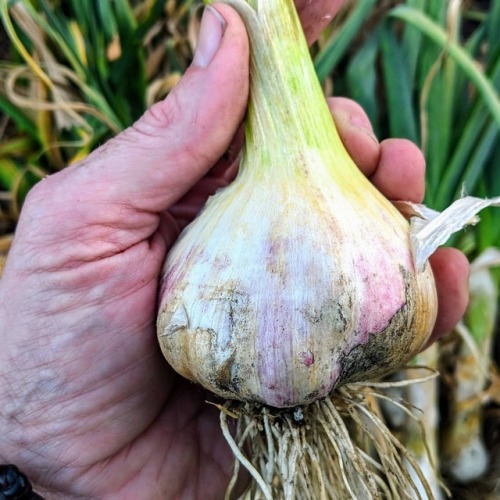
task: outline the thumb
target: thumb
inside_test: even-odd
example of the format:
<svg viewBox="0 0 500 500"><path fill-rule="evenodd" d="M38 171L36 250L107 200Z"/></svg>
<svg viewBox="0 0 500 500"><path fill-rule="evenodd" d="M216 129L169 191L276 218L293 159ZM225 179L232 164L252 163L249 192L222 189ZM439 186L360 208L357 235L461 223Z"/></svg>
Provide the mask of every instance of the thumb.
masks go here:
<svg viewBox="0 0 500 500"><path fill-rule="evenodd" d="M198 43L192 64L179 83L165 100L154 105L132 126L87 157L83 162L61 172L71 176L66 196L74 198L74 192L78 190L78 199L85 203L88 211L91 206L88 201L115 203L139 210L158 212L164 210L173 204L203 176L225 152L243 119L248 97L249 46L244 24L234 10L226 5L219 4L204 8Z"/></svg>

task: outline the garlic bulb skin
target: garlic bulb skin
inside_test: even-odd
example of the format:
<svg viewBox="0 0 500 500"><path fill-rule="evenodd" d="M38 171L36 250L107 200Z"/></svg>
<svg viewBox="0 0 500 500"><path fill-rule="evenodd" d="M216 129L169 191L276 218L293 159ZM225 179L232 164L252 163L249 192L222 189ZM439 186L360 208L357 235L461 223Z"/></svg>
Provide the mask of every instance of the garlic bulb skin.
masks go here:
<svg viewBox="0 0 500 500"><path fill-rule="evenodd" d="M322 159L313 156L314 176L302 165L293 178L285 180L269 172L258 178L248 169L231 185L211 198L202 213L183 233L166 260L161 287L158 332L161 348L170 365L183 376L226 398L259 402L276 407L289 407L309 403L330 394L337 385L383 374L409 360L427 340L435 321L436 299L433 276L428 264L422 273L415 272L409 242L408 222L368 182L359 189L346 190L314 163Z"/></svg>

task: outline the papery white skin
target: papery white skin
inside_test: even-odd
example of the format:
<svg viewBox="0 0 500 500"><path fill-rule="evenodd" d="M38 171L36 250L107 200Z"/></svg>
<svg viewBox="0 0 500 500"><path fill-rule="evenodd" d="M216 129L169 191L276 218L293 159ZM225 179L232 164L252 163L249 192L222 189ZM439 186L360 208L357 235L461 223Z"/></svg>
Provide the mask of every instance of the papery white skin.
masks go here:
<svg viewBox="0 0 500 500"><path fill-rule="evenodd" d="M186 229L168 256L163 275L158 330L161 347L169 363L183 376L224 397L260 402L277 407L297 406L328 395L337 384L379 375L409 360L428 338L435 320L436 300L433 277L429 265L423 273L415 273L409 242L408 222L374 189L343 190L323 168L318 168L319 155L311 154L308 159L316 175L299 174L286 180L270 173L259 178L244 173L230 186L210 199L202 214Z"/></svg>
<svg viewBox="0 0 500 500"><path fill-rule="evenodd" d="M489 199L483 199L469 196L465 196L455 201L442 212L438 212L423 205L404 201L393 202L402 212L411 217L410 239L417 269L421 270L430 256L437 248L448 240L450 236L467 226L476 224L479 220L478 213L488 207L500 207L500 196Z"/></svg>

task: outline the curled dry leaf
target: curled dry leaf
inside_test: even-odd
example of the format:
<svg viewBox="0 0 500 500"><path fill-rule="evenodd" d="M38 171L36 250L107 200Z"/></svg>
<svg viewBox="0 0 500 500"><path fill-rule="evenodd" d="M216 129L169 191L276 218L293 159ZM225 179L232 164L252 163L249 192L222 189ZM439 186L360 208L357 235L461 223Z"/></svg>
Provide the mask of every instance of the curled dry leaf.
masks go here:
<svg viewBox="0 0 500 500"><path fill-rule="evenodd" d="M406 215L410 216L410 236L415 265L418 271L422 271L428 259L437 248L446 242L451 235L467 226L476 224L479 220L477 214L484 209L491 206L496 207L500 206L500 196L490 199L483 199L475 197L467 196L457 200L442 212L435 211L423 205L405 201L399 201L394 203L399 210Z"/></svg>

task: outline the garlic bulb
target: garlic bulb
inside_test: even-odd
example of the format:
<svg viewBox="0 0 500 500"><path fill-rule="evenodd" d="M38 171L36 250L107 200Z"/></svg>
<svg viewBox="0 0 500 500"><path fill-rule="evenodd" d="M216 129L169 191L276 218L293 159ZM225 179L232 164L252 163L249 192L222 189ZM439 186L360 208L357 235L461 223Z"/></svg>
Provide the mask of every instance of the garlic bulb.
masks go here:
<svg viewBox="0 0 500 500"><path fill-rule="evenodd" d="M385 373L410 359L427 339L435 318L436 302L432 274L428 267L421 273L415 273L409 247L407 222L375 193L367 190L362 199L353 192L338 190L333 179L305 173L283 183L269 173L258 183L247 183L245 176L212 199L202 214L185 232L167 260L161 295L159 326L161 346L168 361L180 374L227 398L262 402L275 407L296 406L326 396L341 382L364 379Z"/></svg>
<svg viewBox="0 0 500 500"><path fill-rule="evenodd" d="M225 398L261 403L278 408L306 404L329 395L339 384L383 375L409 360L425 344L434 324L437 306L433 275L427 263L421 272L416 270L411 252L408 222L359 171L343 148L315 74L292 0L259 1L256 11L241 0L229 0L247 22L252 49L250 105L246 127L246 143L238 177L232 184L212 197L198 218L186 228L166 259L161 282L158 334L163 353L176 372Z"/></svg>

